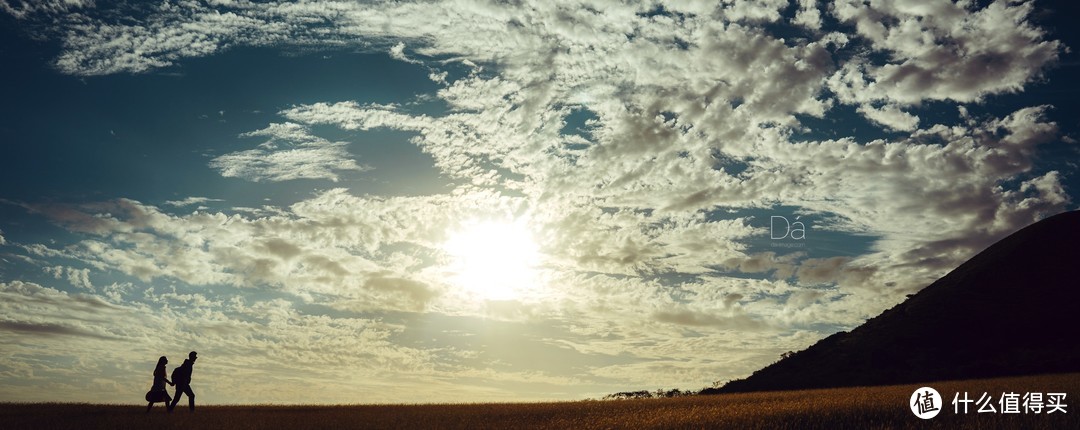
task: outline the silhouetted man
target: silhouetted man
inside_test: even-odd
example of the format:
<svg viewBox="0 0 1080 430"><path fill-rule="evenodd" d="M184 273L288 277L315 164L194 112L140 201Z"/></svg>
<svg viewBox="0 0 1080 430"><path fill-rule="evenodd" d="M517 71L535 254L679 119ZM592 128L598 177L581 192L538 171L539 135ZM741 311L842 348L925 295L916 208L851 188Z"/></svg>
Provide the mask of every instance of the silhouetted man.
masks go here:
<svg viewBox="0 0 1080 430"><path fill-rule="evenodd" d="M168 409L170 413L179 401L181 394L186 394L188 397L190 411L193 412L195 408L195 395L190 386L192 370L193 365L197 358L197 354L194 350L189 353L189 358L184 361L182 365L174 369L172 373L172 380L175 385L175 395Z"/></svg>

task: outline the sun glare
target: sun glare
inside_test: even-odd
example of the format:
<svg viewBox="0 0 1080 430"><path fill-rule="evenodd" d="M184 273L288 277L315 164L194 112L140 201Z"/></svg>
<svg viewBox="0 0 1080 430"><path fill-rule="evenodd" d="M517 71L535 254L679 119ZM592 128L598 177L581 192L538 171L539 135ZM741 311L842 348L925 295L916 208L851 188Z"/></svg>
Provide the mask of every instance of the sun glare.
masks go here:
<svg viewBox="0 0 1080 430"><path fill-rule="evenodd" d="M444 248L452 258L450 265L453 283L483 299L490 300L507 300L519 298L520 294L536 285L536 266L539 261L538 248L526 224L522 221L508 222L492 222L488 221L467 223L458 231L451 235Z"/></svg>

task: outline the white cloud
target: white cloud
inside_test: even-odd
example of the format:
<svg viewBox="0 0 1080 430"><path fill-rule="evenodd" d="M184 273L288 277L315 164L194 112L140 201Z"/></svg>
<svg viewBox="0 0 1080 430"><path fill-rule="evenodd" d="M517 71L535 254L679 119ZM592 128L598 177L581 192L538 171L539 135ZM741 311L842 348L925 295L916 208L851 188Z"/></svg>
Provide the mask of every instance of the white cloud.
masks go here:
<svg viewBox="0 0 1080 430"><path fill-rule="evenodd" d="M232 11L219 12L208 7L190 2L182 5L165 2L153 7L145 22L121 23L81 19L75 15L67 24L66 50L56 60L56 67L64 72L86 75L102 75L121 72L137 73L168 66L180 59L209 55L219 51L224 45L237 42L262 43L283 39L284 33L282 25L238 14Z"/></svg>
<svg viewBox="0 0 1080 430"><path fill-rule="evenodd" d="M264 181L276 182L299 179L328 179L337 183L340 171L364 171L371 170L370 166L357 164L347 149L348 142L331 142L310 134L305 127L293 123L273 124L264 129L243 134L242 137L267 137L271 138L254 149L230 153L214 158L208 165L226 177L236 177L255 182Z"/></svg>
<svg viewBox="0 0 1080 430"><path fill-rule="evenodd" d="M732 315L720 315L704 312L698 312L687 310L677 310L675 311L660 311L653 314L652 317L659 322L676 324L690 326L714 326L725 329L738 330L742 331L757 330L768 325L767 323L750 317L744 314Z"/></svg>
<svg viewBox="0 0 1080 430"><path fill-rule="evenodd" d="M408 58L404 51L406 47L405 43L401 42L393 46L389 51L390 57L396 60L414 64L424 64L420 61Z"/></svg>
<svg viewBox="0 0 1080 430"><path fill-rule="evenodd" d="M974 11L970 3L943 1L930 2L870 2L843 1L832 5L831 12L842 22L855 24L858 35L869 41L872 49L891 56L889 64L873 64L868 60L857 59L849 63L830 79L830 87L844 102L881 100L902 104L916 104L923 100L953 100L963 102L978 101L987 95L1017 92L1026 84L1037 78L1045 65L1056 60L1063 47L1060 42L1045 40L1045 33L1028 21L1034 3L995 2Z"/></svg>
<svg viewBox="0 0 1080 430"><path fill-rule="evenodd" d="M207 203L214 202L222 202L223 200L219 199L215 199L204 197L191 196L180 200L174 200L166 201L165 204L171 206L179 208L196 205L203 205Z"/></svg>
<svg viewBox="0 0 1080 430"><path fill-rule="evenodd" d="M36 14L52 14L63 13L84 8L91 8L95 6L95 0L0 0L0 9L18 19L24 19Z"/></svg>
<svg viewBox="0 0 1080 430"><path fill-rule="evenodd" d="M736 0L723 5L719 8L724 18L733 21L766 22L774 22L779 20L781 11L788 7L789 2L786 0L766 0L762 1L742 0Z"/></svg>
<svg viewBox="0 0 1080 430"><path fill-rule="evenodd" d="M909 141L856 143L850 139L792 144L779 140L774 144L784 149L766 152L774 154L772 162L762 160L759 165L776 173L770 173L777 185L800 184L786 190L784 200L811 210L840 214L858 225L873 226L871 232L883 236L874 246L879 253L865 256L857 263L890 268L886 271L911 288L920 287L999 238L1047 215L1065 210L1064 195L1057 191L1059 177L1050 174L1041 187L1006 187L1002 183L1031 170L1033 153L1038 146L1055 140L1058 126L1043 119L1044 107L1021 109L1001 119L992 119L970 126L935 126L916 133ZM897 275L906 271L900 265L934 269L921 276ZM940 139L944 144L924 144L923 139ZM882 281L875 277L867 280L882 286Z"/></svg>
<svg viewBox="0 0 1080 430"><path fill-rule="evenodd" d="M916 130L919 122L919 117L903 111L894 105L888 105L877 107L867 104L858 106L857 111L871 121L892 130L903 131L912 131Z"/></svg>
<svg viewBox="0 0 1080 430"><path fill-rule="evenodd" d="M7 335L12 332L25 333L37 333L43 336L71 336L98 339L118 339L122 336L116 328L103 324L102 315L125 312L125 307L119 306L92 295L72 295L32 283L15 281L11 282L0 282L0 296L4 299L0 308L0 320L4 325L3 332Z"/></svg>
<svg viewBox="0 0 1080 430"><path fill-rule="evenodd" d="M125 26L81 23L74 28L99 28L103 31L71 32L59 62L67 72L90 74L149 70L185 57L207 55L229 45L291 43L347 44L357 40L405 62L405 46L420 54L489 68L445 84L437 95L451 108L444 116L413 115L396 106L347 102L298 105L280 113L288 122L244 135L270 138L260 148L225 155L210 162L222 175L269 181L306 177L336 179L339 171L360 169L341 145L310 136L309 126L330 124L353 131L386 128L416 133L413 143L431 155L442 173L475 187L511 190L525 194L522 204L550 235L549 256L560 269L631 275L646 273L702 274L711 270L710 258L747 272L783 277L801 271L807 281L845 280L845 284L884 284L886 273L913 289L998 237L1067 204L1058 176L1041 176L1010 189L1002 186L1028 173L1035 149L1056 136L1056 127L1041 120L1043 108L1022 109L1005 118L972 125L927 124L911 112L926 100L977 102L987 95L1019 91L1056 58L1063 48L1028 20L1031 4L994 3L984 8L946 2L916 4L843 2L821 9L816 1L800 1L794 23L815 31L809 40L780 40L759 26L779 19L788 2L731 2L718 6L672 1L662 9L629 5L586 8L545 2L511 9L496 5L399 3L376 8L358 4L237 3L217 8L198 5L183 15L164 5L151 18ZM720 207L765 208L776 204L800 206L812 212L834 213L860 233L879 236L874 252L819 275L801 256L746 255L740 242L752 234L743 219L720 222L703 218L704 211ZM791 143L791 132L802 127L796 115L824 117L835 103L851 104L872 122L912 137L860 143L852 139ZM563 136L561 126L575 108L597 115L584 135ZM248 275L264 281L282 276L255 258L241 264ZM822 30L822 11L856 28L852 35ZM864 48L881 55L845 57L839 47ZM353 197L329 193L317 199L349 206ZM899 268L931 257L937 262L920 272ZM91 217L74 223L92 231L108 219ZM320 259L296 265L341 273ZM351 234L397 236L372 227ZM289 23L328 22L315 28ZM293 211L310 210L312 203L301 203ZM354 264L379 266L366 258Z"/></svg>
<svg viewBox="0 0 1080 430"><path fill-rule="evenodd" d="M799 9L791 23L802 26L812 30L820 30L822 26L822 17L816 0L799 0Z"/></svg>
<svg viewBox="0 0 1080 430"><path fill-rule="evenodd" d="M50 274L56 279L67 279L72 286L91 291L95 290L93 285L89 279L90 270L87 268L79 269L71 267L57 266L46 267L45 271Z"/></svg>
<svg viewBox="0 0 1080 430"><path fill-rule="evenodd" d="M80 260L97 268L116 270L147 283L163 277L194 285L224 284L248 288L273 288L304 296L315 294L335 297L353 310L422 310L448 286L435 274L418 273L417 260L400 251L387 250L389 246L407 244L417 249L413 251L436 259L442 242L455 224L471 218L506 217L516 212L514 201L489 192L447 196L405 197L388 199L355 197L338 188L297 204L282 215L251 217L201 212L176 217L139 202L124 200L78 206L51 205L35 208L65 228L92 236L55 253ZM56 277L68 273L57 267Z"/></svg>
<svg viewBox="0 0 1080 430"><path fill-rule="evenodd" d="M317 147L304 147L274 151L259 149L247 150L223 155L212 160L210 166L219 171L223 177L236 177L255 182L264 181L274 182L301 179L328 179L335 182L339 179L337 171L350 170L361 171L368 170L347 157L351 156L345 149L346 143L330 143Z"/></svg>

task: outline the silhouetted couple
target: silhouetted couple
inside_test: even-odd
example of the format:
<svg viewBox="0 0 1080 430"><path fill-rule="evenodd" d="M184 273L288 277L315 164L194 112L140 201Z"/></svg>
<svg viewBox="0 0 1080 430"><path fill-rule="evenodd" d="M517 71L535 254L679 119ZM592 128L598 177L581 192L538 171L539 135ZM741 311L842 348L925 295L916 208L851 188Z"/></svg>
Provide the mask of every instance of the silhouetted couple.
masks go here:
<svg viewBox="0 0 1080 430"><path fill-rule="evenodd" d="M165 356L160 357L154 372L154 380L151 390L145 395L148 402L147 413L152 407L153 403L160 402L166 402L167 409L170 414L179 401L182 394L186 394L188 398L189 408L193 413L195 406L195 395L190 386L193 365L197 358L197 352L191 351L188 357L181 366L175 368L172 373L172 381L166 380L166 365L168 361ZM164 384L175 385L174 397L170 398Z"/></svg>

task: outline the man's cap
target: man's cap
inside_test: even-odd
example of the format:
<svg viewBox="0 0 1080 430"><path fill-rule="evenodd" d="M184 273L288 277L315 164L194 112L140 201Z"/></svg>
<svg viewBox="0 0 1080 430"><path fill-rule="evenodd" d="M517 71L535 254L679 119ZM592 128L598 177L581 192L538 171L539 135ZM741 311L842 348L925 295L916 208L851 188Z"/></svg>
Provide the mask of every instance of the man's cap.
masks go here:
<svg viewBox="0 0 1080 430"><path fill-rule="evenodd" d="M197 352L195 351L191 351L189 354L189 358L196 358L197 356Z"/></svg>

